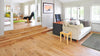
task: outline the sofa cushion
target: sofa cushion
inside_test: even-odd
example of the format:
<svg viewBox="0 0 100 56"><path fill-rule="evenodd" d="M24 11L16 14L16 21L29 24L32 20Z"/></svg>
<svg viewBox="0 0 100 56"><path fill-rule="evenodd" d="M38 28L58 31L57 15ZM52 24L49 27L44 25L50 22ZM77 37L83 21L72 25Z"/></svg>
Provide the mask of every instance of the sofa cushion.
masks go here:
<svg viewBox="0 0 100 56"><path fill-rule="evenodd" d="M86 36L87 33L91 31L91 27L83 27L85 28L81 29L81 33L79 37L80 37L81 40L81 36L82 37Z"/></svg>
<svg viewBox="0 0 100 56"><path fill-rule="evenodd" d="M84 27L89 27L91 25L90 21L82 20L80 20L80 23L83 23Z"/></svg>
<svg viewBox="0 0 100 56"><path fill-rule="evenodd" d="M79 25L70 25L67 27L72 28L74 28L80 30L81 30L81 26Z"/></svg>

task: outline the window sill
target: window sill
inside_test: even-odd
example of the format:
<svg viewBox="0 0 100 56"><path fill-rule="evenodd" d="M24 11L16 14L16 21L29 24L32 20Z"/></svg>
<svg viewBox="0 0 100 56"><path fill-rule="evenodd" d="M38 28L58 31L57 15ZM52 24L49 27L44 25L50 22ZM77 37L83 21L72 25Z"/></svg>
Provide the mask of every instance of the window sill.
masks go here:
<svg viewBox="0 0 100 56"><path fill-rule="evenodd" d="M100 24L100 21L92 21L93 24Z"/></svg>

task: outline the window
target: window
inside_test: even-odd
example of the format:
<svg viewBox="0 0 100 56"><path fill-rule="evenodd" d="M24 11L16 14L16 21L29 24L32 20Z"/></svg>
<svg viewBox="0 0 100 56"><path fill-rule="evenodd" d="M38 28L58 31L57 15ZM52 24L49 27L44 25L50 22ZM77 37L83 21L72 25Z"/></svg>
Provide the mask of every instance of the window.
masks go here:
<svg viewBox="0 0 100 56"><path fill-rule="evenodd" d="M92 6L92 21L100 21L100 6Z"/></svg>
<svg viewBox="0 0 100 56"><path fill-rule="evenodd" d="M72 10L72 18L74 19L78 19L78 8L77 7L73 7Z"/></svg>
<svg viewBox="0 0 100 56"><path fill-rule="evenodd" d="M71 15L71 8L66 8L65 11L65 17L66 19L70 19Z"/></svg>
<svg viewBox="0 0 100 56"><path fill-rule="evenodd" d="M78 18L80 19L84 19L84 7L80 7L79 10L79 14Z"/></svg>
<svg viewBox="0 0 100 56"><path fill-rule="evenodd" d="M41 5L42 4L38 3L38 17L42 16L41 15Z"/></svg>
<svg viewBox="0 0 100 56"><path fill-rule="evenodd" d="M30 14L35 11L35 5L33 4L31 5L30 6Z"/></svg>
<svg viewBox="0 0 100 56"><path fill-rule="evenodd" d="M65 19L71 19L69 18L78 19L84 19L84 7L74 7L70 8L65 8Z"/></svg>
<svg viewBox="0 0 100 56"><path fill-rule="evenodd" d="M29 12L29 10L28 5L25 5L24 8L24 15L27 16Z"/></svg>

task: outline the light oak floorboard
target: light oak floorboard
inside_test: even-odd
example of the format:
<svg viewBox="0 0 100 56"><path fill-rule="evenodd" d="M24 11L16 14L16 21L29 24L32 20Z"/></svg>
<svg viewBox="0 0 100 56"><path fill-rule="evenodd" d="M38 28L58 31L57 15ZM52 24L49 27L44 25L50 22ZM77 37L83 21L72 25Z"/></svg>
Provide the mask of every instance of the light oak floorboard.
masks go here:
<svg viewBox="0 0 100 56"><path fill-rule="evenodd" d="M39 30L33 32L37 34L33 34L31 31L28 33L32 33L32 35L25 36L28 34L23 34L24 36L24 38L18 38L22 35L19 35L19 37L17 37L14 39L12 39L14 37L10 38L13 40L7 41L9 42L0 43L0 56L100 56L100 51L97 51L87 47L81 45L81 43L85 41L88 37L86 37L90 35L93 33L91 33L84 38L86 39L82 39L78 44L76 41L73 41L71 44L70 42L68 46L65 41L60 42L60 40L59 36L54 35L49 33L46 33L50 30L45 28L43 30L41 27L41 30ZM4 41L6 40L4 39L3 39Z"/></svg>

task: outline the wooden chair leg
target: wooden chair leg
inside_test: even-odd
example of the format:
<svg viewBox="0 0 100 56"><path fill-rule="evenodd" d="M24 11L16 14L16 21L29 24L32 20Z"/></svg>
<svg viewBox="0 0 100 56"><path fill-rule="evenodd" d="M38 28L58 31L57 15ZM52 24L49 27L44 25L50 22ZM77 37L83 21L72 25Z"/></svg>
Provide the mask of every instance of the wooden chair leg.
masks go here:
<svg viewBox="0 0 100 56"><path fill-rule="evenodd" d="M65 39L65 33L64 35L64 41Z"/></svg>
<svg viewBox="0 0 100 56"><path fill-rule="evenodd" d="M61 37L62 34L60 32L60 42L62 42L62 35Z"/></svg>
<svg viewBox="0 0 100 56"><path fill-rule="evenodd" d="M79 42L79 40L76 40L76 42Z"/></svg>
<svg viewBox="0 0 100 56"><path fill-rule="evenodd" d="M72 34L70 34L70 43L72 43Z"/></svg>
<svg viewBox="0 0 100 56"><path fill-rule="evenodd" d="M29 23L29 19L27 17L27 23Z"/></svg>
<svg viewBox="0 0 100 56"><path fill-rule="evenodd" d="M68 44L68 34L67 36L67 46Z"/></svg>

